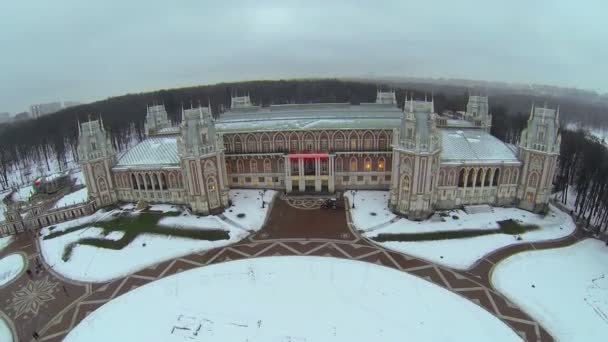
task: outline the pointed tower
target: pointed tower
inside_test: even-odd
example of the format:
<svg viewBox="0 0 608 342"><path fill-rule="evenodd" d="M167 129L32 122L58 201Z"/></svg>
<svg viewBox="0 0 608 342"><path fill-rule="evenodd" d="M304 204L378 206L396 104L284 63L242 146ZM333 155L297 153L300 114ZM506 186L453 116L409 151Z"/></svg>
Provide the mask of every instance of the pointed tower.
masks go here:
<svg viewBox="0 0 608 342"><path fill-rule="evenodd" d="M159 134L163 128L167 128L171 127L171 123L169 119L164 105L155 105L147 107L147 111L145 125L145 132L146 136L149 136Z"/></svg>
<svg viewBox="0 0 608 342"><path fill-rule="evenodd" d="M383 91L379 89L377 91L376 104L386 104L396 106L397 104L395 91L393 90L386 92Z"/></svg>
<svg viewBox="0 0 608 342"><path fill-rule="evenodd" d="M474 127L482 128L487 132L489 132L491 128L492 118L491 114L489 112L488 97L479 95L469 95L465 117L469 121L473 124Z"/></svg>
<svg viewBox="0 0 608 342"><path fill-rule="evenodd" d="M536 212L543 212L547 210L553 183L553 179L559 155L561 139L559 132L559 108L556 110L545 107L535 107L533 103L526 128L522 132L519 147L519 158L522 162L522 171L518 183L517 199L520 208Z"/></svg>
<svg viewBox="0 0 608 342"><path fill-rule="evenodd" d="M182 122L180 128L180 136L178 140L178 148L183 175L185 182L186 196L193 212L201 214L208 214L213 211L220 210L228 206L228 186L223 148L218 144L221 140L216 136L215 125L210 108L199 107L182 111Z"/></svg>
<svg viewBox="0 0 608 342"><path fill-rule="evenodd" d="M231 99L231 110L236 109L248 108L253 107L249 94L247 94L243 96L232 96Z"/></svg>
<svg viewBox="0 0 608 342"><path fill-rule="evenodd" d="M114 180L112 176L112 168L116 163L116 154L110 139L103 126L103 120L89 121L79 125L79 137L77 149L80 163L88 191L89 198L94 199L97 207L101 207L113 204L117 202Z"/></svg>
<svg viewBox="0 0 608 342"><path fill-rule="evenodd" d="M413 100L413 95L408 99L406 94L406 101L399 131L394 133L393 150L393 165L389 204L393 211L406 215L412 219L425 219L432 213L436 197L434 190L439 169L441 145L440 133L436 126L436 115L433 111L433 102Z"/></svg>

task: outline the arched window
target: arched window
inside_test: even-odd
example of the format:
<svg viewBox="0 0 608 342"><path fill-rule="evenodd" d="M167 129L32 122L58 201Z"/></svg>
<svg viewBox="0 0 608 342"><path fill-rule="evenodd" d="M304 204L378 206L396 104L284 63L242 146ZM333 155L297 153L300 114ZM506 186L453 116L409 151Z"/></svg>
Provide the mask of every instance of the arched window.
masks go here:
<svg viewBox="0 0 608 342"><path fill-rule="evenodd" d="M410 190L410 177L406 175L406 176L403 177L402 184L402 189L404 193L408 193Z"/></svg>
<svg viewBox="0 0 608 342"><path fill-rule="evenodd" d="M374 138L371 132L366 132L363 139L363 146L365 150L373 150L374 148Z"/></svg>
<svg viewBox="0 0 608 342"><path fill-rule="evenodd" d="M241 139L239 135L236 135L234 138L234 152L237 153L242 153L243 150L242 143Z"/></svg>
<svg viewBox="0 0 608 342"><path fill-rule="evenodd" d="M385 171L385 159L384 157L380 157L378 160L378 166L377 171L381 172Z"/></svg>
<svg viewBox="0 0 608 342"><path fill-rule="evenodd" d="M146 182L147 186L147 190L149 190L153 189L153 186L152 181L149 174L146 174L145 177Z"/></svg>
<svg viewBox="0 0 608 342"><path fill-rule="evenodd" d="M485 169L485 173L484 186L490 186L491 182L490 183L491 179L492 171L491 169Z"/></svg>
<svg viewBox="0 0 608 342"><path fill-rule="evenodd" d="M498 179L500 175L499 169L498 168L494 170L494 174L492 184L493 186L497 186L498 184Z"/></svg>
<svg viewBox="0 0 608 342"><path fill-rule="evenodd" d="M510 170L506 168L504 176L504 182L502 183L509 183L511 180L510 174Z"/></svg>
<svg viewBox="0 0 608 342"><path fill-rule="evenodd" d="M264 162L264 172L267 173L271 173L272 171L271 165L271 161L269 159L265 159Z"/></svg>
<svg viewBox="0 0 608 342"><path fill-rule="evenodd" d="M131 178L132 186L133 189L138 189L137 182L136 178L134 174L131 174Z"/></svg>
<svg viewBox="0 0 608 342"><path fill-rule="evenodd" d="M278 162L278 172L285 172L284 167L284 159L279 159Z"/></svg>
<svg viewBox="0 0 608 342"><path fill-rule="evenodd" d="M271 152L271 145L269 136L265 133L263 133L261 138L262 146L262 151L267 153L270 152Z"/></svg>
<svg viewBox="0 0 608 342"><path fill-rule="evenodd" d="M356 157L351 157L350 162L350 171L353 172L357 172L358 170L358 163Z"/></svg>
<svg viewBox="0 0 608 342"><path fill-rule="evenodd" d="M258 171L258 167L257 160L253 159L251 159L250 162L250 173L257 173Z"/></svg>
<svg viewBox="0 0 608 342"><path fill-rule="evenodd" d="M467 187L472 187L474 183L474 179L477 172L477 170L475 169L470 169L469 171L467 183Z"/></svg>
<svg viewBox="0 0 608 342"><path fill-rule="evenodd" d="M530 175L528 182L528 187L536 188L538 183L538 174L535 172L531 174Z"/></svg>
<svg viewBox="0 0 608 342"><path fill-rule="evenodd" d="M282 133L276 133L274 137L274 148L276 152L282 152L286 151L286 148L285 139Z"/></svg>
<svg viewBox="0 0 608 342"><path fill-rule="evenodd" d="M477 172L477 176L475 182L476 186L479 187L482 185L482 178L485 170L483 169L478 169Z"/></svg>
<svg viewBox="0 0 608 342"><path fill-rule="evenodd" d="M290 137L290 150L293 151L297 151L300 149L299 146L299 141L297 135L294 133L292 133Z"/></svg>
<svg viewBox="0 0 608 342"><path fill-rule="evenodd" d="M352 151L356 151L358 148L358 138L356 134L357 133L351 132L349 139L349 149Z"/></svg>
<svg viewBox="0 0 608 342"><path fill-rule="evenodd" d="M336 172L343 172L343 159L341 157L337 157L335 160L335 168Z"/></svg>
<svg viewBox="0 0 608 342"><path fill-rule="evenodd" d="M232 173L231 165L230 161L226 160L225 165L226 171L228 174Z"/></svg>
<svg viewBox="0 0 608 342"><path fill-rule="evenodd" d="M162 183L161 185L163 190L166 190L167 189L167 185L166 178L164 173L162 173L161 172L160 179Z"/></svg>
<svg viewBox="0 0 608 342"><path fill-rule="evenodd" d="M322 132L319 140L320 147L319 145L320 150L325 152L329 151L329 140L328 136L326 132Z"/></svg>
<svg viewBox="0 0 608 342"><path fill-rule="evenodd" d="M454 170L450 170L448 176L447 185L453 185L455 182L455 172Z"/></svg>
<svg viewBox="0 0 608 342"><path fill-rule="evenodd" d="M445 174L444 170L441 169L439 172L438 179L438 186L442 186L445 185Z"/></svg>
<svg viewBox="0 0 608 342"><path fill-rule="evenodd" d="M388 148L388 137L386 133L386 132L382 131L380 135L378 141L378 150L382 150L381 151L389 149Z"/></svg>
<svg viewBox="0 0 608 342"><path fill-rule="evenodd" d="M459 178L458 185L459 187L463 187L465 186L466 178L466 174L465 169L461 169L459 172Z"/></svg>
<svg viewBox="0 0 608 342"><path fill-rule="evenodd" d="M372 171L372 165L371 158L367 157L364 160L364 168L365 172L369 172Z"/></svg>
<svg viewBox="0 0 608 342"><path fill-rule="evenodd" d="M304 149L307 151L311 151L315 150L315 142L314 137L311 133L307 133L304 137Z"/></svg>
<svg viewBox="0 0 608 342"><path fill-rule="evenodd" d="M258 151L256 137L250 134L247 138L247 152L256 152Z"/></svg>
<svg viewBox="0 0 608 342"><path fill-rule="evenodd" d="M512 176L512 180L511 183L513 184L517 184L518 180L518 174L519 172L516 168L513 172Z"/></svg>
<svg viewBox="0 0 608 342"><path fill-rule="evenodd" d="M346 140L345 136L343 132L336 132L334 136L334 150L339 151L344 151L345 149Z"/></svg>
<svg viewBox="0 0 608 342"><path fill-rule="evenodd" d="M237 173L244 173L244 164L242 159L238 159L240 160L237 160Z"/></svg>
<svg viewBox="0 0 608 342"><path fill-rule="evenodd" d="M224 148L228 153L232 152L232 150L229 137L227 135L223 137L223 142Z"/></svg>
<svg viewBox="0 0 608 342"><path fill-rule="evenodd" d="M153 174L154 182L154 186L155 190L160 190L160 184L159 179L157 174Z"/></svg>
<svg viewBox="0 0 608 342"><path fill-rule="evenodd" d="M172 188L176 188L177 186L177 182L176 178L175 173L170 173L169 177L170 185Z"/></svg>

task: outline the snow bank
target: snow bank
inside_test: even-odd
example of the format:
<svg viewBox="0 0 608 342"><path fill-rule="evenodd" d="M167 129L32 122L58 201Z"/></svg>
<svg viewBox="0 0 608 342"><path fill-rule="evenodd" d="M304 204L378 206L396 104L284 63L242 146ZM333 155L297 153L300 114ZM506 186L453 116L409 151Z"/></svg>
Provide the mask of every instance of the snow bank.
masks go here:
<svg viewBox="0 0 608 342"><path fill-rule="evenodd" d="M53 208L61 208L66 206L70 206L76 204L86 202L88 198L88 191L86 187L75 192L68 194L60 199L59 200L55 205Z"/></svg>
<svg viewBox="0 0 608 342"><path fill-rule="evenodd" d="M257 259L234 261L186 271L139 287L111 301L87 316L66 338L66 342L123 340L128 341L179 341L195 339L199 341L366 341L399 341L406 337L412 341L520 341L519 337L506 325L477 305L440 287L409 274L367 263L331 258L309 257L269 257Z"/></svg>
<svg viewBox="0 0 608 342"><path fill-rule="evenodd" d="M356 228L360 230L367 230L374 227L388 222L397 216L388 209L389 191L356 191L354 198L355 208L352 210L353 198L352 192L348 190L343 193L348 198L351 209L351 216Z"/></svg>
<svg viewBox="0 0 608 342"><path fill-rule="evenodd" d="M539 225L540 229L520 234L521 240L517 240L516 236L504 234L495 234L463 239L407 242L385 242L380 244L385 247L446 266L458 269L468 269L487 254L500 248L513 244L556 239L567 236L575 230L575 225L569 215L552 206L550 213L544 217L522 210L510 208L495 208L495 212L491 214L464 214L463 219L445 222L423 222L419 224L413 221L401 220L386 227L366 234L369 238L381 233L395 233L404 232L408 233L441 230L482 229L497 228L496 221L509 218L518 219L526 223ZM467 225L459 225L461 220L468 223Z"/></svg>
<svg viewBox="0 0 608 342"><path fill-rule="evenodd" d="M12 254L0 259L0 287L8 283L18 276L23 270L25 266L25 262L24 258L22 254Z"/></svg>
<svg viewBox="0 0 608 342"><path fill-rule="evenodd" d="M492 278L493 286L538 321L558 340L587 342L592 341L605 341L608 334L608 248L600 241L588 239L568 247L557 249L519 253L501 262L495 267Z"/></svg>

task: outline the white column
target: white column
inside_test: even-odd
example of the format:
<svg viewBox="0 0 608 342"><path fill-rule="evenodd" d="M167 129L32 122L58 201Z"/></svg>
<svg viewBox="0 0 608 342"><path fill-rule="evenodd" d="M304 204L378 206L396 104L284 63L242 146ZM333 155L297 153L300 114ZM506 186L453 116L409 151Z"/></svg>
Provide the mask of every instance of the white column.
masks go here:
<svg viewBox="0 0 608 342"><path fill-rule="evenodd" d="M299 159L298 157L299 177L299 191L305 191L305 179L304 164L304 160L301 156Z"/></svg>
<svg viewBox="0 0 608 342"><path fill-rule="evenodd" d="M285 178L286 192L288 193L292 192L292 188L291 169L291 162L289 156L290 155L285 155L285 164L284 162L285 168L284 172L285 174Z"/></svg>
<svg viewBox="0 0 608 342"><path fill-rule="evenodd" d="M328 190L331 194L335 191L334 178L334 155L330 155L329 157L328 166Z"/></svg>

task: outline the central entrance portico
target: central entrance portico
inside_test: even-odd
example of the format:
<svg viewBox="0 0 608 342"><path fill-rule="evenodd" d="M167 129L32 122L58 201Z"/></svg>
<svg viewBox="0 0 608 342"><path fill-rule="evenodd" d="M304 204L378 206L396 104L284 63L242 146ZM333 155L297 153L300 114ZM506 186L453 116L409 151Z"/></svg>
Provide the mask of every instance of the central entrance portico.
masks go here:
<svg viewBox="0 0 608 342"><path fill-rule="evenodd" d="M323 191L334 192L335 188L334 183L334 154L324 153L290 153L285 155L285 181L287 194L293 191L305 192L306 191L310 192L314 191L319 192Z"/></svg>

